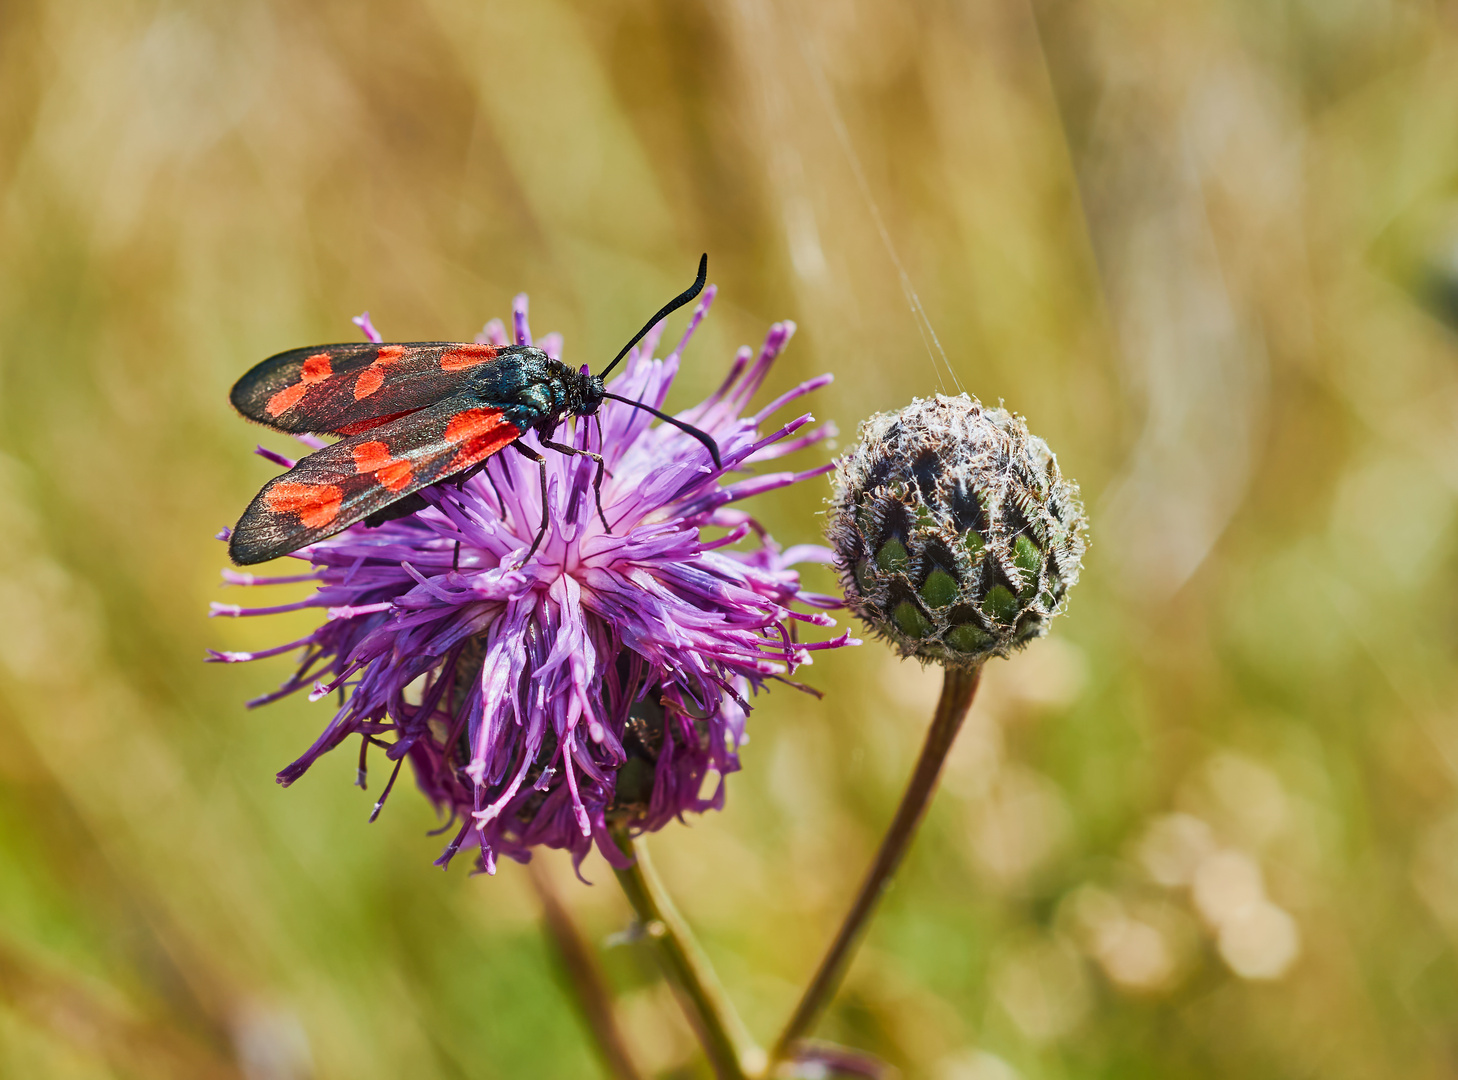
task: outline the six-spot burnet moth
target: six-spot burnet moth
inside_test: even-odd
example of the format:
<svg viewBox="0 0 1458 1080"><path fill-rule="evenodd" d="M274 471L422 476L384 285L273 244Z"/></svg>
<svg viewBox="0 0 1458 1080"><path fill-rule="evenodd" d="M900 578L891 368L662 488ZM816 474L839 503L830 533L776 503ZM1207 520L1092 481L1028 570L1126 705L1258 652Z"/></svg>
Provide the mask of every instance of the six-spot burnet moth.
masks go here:
<svg viewBox="0 0 1458 1080"><path fill-rule="evenodd" d="M364 521L371 525L407 515L428 505L416 492L446 479L462 482L508 445L539 463L542 486L543 520L525 559L536 551L548 526L545 458L519 440L522 434L535 430L542 446L565 454L587 456L598 463L594 489L604 526L600 495L604 464L599 454L551 441L555 429L568 415L593 416L604 399L619 400L680 428L704 444L716 468L723 468L717 445L707 434L650 406L605 391L604 378L659 320L693 300L705 286L707 254L702 256L694 284L658 311L598 375L576 370L532 347L432 342L396 344L356 343L299 348L278 354L253 367L231 390L231 402L242 415L281 432L339 435L343 439L313 453L263 487L232 530L228 551L235 564L253 564L284 555Z"/></svg>

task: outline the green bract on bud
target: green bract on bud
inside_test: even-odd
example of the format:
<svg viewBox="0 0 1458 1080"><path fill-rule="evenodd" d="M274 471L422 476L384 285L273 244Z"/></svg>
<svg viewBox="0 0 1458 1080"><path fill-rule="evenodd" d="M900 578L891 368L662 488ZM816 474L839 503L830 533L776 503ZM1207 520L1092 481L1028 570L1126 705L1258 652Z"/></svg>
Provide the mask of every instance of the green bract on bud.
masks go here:
<svg viewBox="0 0 1458 1080"><path fill-rule="evenodd" d="M849 608L907 655L969 668L1042 635L1079 575L1087 525L1077 485L1061 478L1055 457L1042 440L1030 434L1022 417L964 395L917 399L899 411L876 414L861 425L859 445L837 464L827 536L834 549Z"/></svg>

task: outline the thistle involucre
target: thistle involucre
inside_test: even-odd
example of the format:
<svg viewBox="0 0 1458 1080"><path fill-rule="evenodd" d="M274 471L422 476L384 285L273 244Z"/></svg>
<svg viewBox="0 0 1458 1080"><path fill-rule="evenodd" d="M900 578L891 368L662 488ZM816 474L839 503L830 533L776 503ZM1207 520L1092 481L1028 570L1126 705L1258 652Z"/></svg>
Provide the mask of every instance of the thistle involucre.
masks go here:
<svg viewBox="0 0 1458 1080"><path fill-rule="evenodd" d="M1077 485L1061 477L1054 456L1043 441L1029 433L1023 418L964 395L917 399L900 411L877 414L862 424L859 445L837 465L828 533L850 608L905 655L970 668L1044 634L1078 576L1085 545L1086 522Z"/></svg>

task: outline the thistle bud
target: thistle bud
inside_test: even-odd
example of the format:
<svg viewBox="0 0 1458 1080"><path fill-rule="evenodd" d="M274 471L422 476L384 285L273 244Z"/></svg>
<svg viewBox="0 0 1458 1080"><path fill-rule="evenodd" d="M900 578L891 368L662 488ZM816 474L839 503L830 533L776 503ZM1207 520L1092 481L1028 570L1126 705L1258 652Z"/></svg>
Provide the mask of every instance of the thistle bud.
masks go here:
<svg viewBox="0 0 1458 1080"><path fill-rule="evenodd" d="M968 669L1043 635L1079 575L1087 525L1077 485L1060 477L1055 457L1043 441L1029 433L1023 418L964 395L917 399L899 411L876 414L861 425L859 445L837 464L827 532L849 607L879 634L893 642L903 654Z"/></svg>

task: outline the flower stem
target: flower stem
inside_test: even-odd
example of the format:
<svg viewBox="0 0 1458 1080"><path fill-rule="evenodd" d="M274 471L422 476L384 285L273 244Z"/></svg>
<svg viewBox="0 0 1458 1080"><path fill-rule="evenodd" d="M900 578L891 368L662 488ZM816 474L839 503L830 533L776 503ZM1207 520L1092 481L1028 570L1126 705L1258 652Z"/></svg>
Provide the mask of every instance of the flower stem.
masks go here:
<svg viewBox="0 0 1458 1080"><path fill-rule="evenodd" d="M593 950L572 919L544 868L535 858L528 866L528 874L542 906L544 926L568 974L584 1021L592 1034L605 1067L614 1080L641 1080L642 1075L634 1064L614 1015L612 996Z"/></svg>
<svg viewBox="0 0 1458 1080"><path fill-rule="evenodd" d="M640 839L634 840L623 825L612 829L613 838L620 850L635 860L632 865L615 873L645 933L675 987L681 1003L719 1080L743 1080L763 1062L763 1051L754 1045L726 997L696 940L669 899L648 858L645 843Z"/></svg>
<svg viewBox="0 0 1458 1080"><path fill-rule="evenodd" d="M776 1043L771 1055L771 1065L790 1055L796 1042L811 1032L839 986L871 914L910 845L928 805L946 757L968 713L980 679L981 665L970 670L945 667L942 691L917 764L891 824L851 908L792 1017Z"/></svg>

